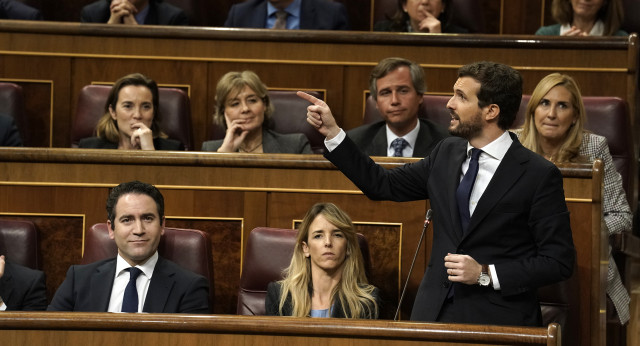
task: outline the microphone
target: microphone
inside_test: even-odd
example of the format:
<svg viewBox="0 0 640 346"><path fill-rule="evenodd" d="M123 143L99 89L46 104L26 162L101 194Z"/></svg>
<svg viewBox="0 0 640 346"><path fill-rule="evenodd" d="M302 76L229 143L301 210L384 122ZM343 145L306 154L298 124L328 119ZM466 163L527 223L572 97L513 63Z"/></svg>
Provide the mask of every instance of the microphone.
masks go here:
<svg viewBox="0 0 640 346"><path fill-rule="evenodd" d="M407 287L409 282L410 276L416 260L418 252L421 246L426 230L428 226L431 222L432 215L433 213L431 208L426 212L424 224L421 236L414 255L405 284L404 285L398 305L397 309L395 314L394 321L397 321L398 316L405 293Z"/></svg>

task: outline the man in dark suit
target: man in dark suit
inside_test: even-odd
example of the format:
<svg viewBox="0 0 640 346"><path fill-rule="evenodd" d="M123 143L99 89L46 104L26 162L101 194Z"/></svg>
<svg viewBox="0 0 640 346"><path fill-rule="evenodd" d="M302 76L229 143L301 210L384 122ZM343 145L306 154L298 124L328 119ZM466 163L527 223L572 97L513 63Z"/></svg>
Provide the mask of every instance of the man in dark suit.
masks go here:
<svg viewBox="0 0 640 346"><path fill-rule="evenodd" d="M8 262L6 262L4 256L0 256L0 311L17 311L21 310L28 311L46 310L47 306L47 302L45 280L45 276L43 272Z"/></svg>
<svg viewBox="0 0 640 346"><path fill-rule="evenodd" d="M349 30L349 23L346 9L342 3L325 0L249 0L242 3L233 5L230 10L224 26L228 27L249 28L272 28L318 30ZM278 27L277 20L279 10L286 12L282 26Z"/></svg>
<svg viewBox="0 0 640 346"><path fill-rule="evenodd" d="M380 200L407 201L429 198L434 212L433 243L431 257L412 310L411 320L508 325L540 326L542 322L536 288L567 279L573 272L575 253L560 171L554 164L523 147L508 129L514 120L521 100L522 82L520 74L509 66L488 62L480 62L460 67L452 96L447 106L451 113L450 137L441 141L426 159L390 170L382 168L361 152L337 125L327 104L299 91L300 96L313 103L308 109L308 122L326 136L327 158L333 163L371 199Z"/></svg>
<svg viewBox="0 0 640 346"><path fill-rule="evenodd" d="M81 13L81 22L90 23L125 24L138 25L136 24L155 25L188 25L188 19L183 10L177 7L159 0L99 0L83 7Z"/></svg>
<svg viewBox="0 0 640 346"><path fill-rule="evenodd" d="M42 20L43 18L41 13L39 10L22 3L22 2L15 0L0 0L0 19L30 20Z"/></svg>
<svg viewBox="0 0 640 346"><path fill-rule="evenodd" d="M440 140L448 136L446 129L426 119L419 119L418 113L426 88L423 69L417 63L401 58L394 57L381 60L372 71L369 82L370 86L370 92L383 119L372 124L363 125L347 132L347 134L360 150L371 156L385 156L426 157Z"/></svg>
<svg viewBox="0 0 640 346"><path fill-rule="evenodd" d="M57 291L48 310L63 311L181 313L209 313L209 285L205 278L182 268L170 261L158 256L157 250L161 236L164 232L164 200L162 194L154 186L137 181L120 184L112 190L107 201L108 225L110 238L115 240L118 250L118 257L83 265L72 266L68 271L66 278Z"/></svg>
<svg viewBox="0 0 640 346"><path fill-rule="evenodd" d="M0 115L0 146L16 146L20 147L24 145L21 139L20 134L16 126L13 118L9 116L4 115Z"/></svg>

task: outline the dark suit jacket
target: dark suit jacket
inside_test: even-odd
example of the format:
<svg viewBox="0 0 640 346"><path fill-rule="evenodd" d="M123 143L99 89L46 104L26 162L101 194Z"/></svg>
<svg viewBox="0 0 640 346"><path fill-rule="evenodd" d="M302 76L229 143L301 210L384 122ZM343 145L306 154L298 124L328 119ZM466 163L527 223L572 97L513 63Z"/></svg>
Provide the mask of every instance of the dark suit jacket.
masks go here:
<svg viewBox="0 0 640 346"><path fill-rule="evenodd" d="M368 157L362 154L348 137L333 151L324 155L333 163L370 198L376 200L410 201L429 198L434 213L433 222L434 228L431 258L414 302L411 320L436 321L451 284L448 280L444 260L447 253L468 254L480 264L494 264L502 290L476 285L454 284L454 297L453 312L457 322L506 325L541 325L541 314L536 295L537 288L566 279L572 274L575 256L568 211L564 197L562 175L555 165L522 146L514 134L510 133L513 142L482 196L471 218L467 233L463 237L455 194L460 179L461 165L466 158L467 140L457 137L450 137L441 141L426 159L390 170L378 166Z"/></svg>
<svg viewBox="0 0 640 346"><path fill-rule="evenodd" d="M41 12L37 9L31 7L16 0L0 0L0 19L7 19L30 20L42 20L43 18Z"/></svg>
<svg viewBox="0 0 640 346"><path fill-rule="evenodd" d="M177 7L159 0L150 0L149 4L150 8L144 23L146 25L188 25L188 19L183 10ZM107 23L110 17L110 8L111 0L99 0L83 7L81 13L81 22L90 23Z"/></svg>
<svg viewBox="0 0 640 346"><path fill-rule="evenodd" d="M5 270L3 275L0 279L0 296L7 306L7 310L34 310L46 310L47 306L47 300L45 282L45 274L41 271L32 269L6 261L5 264Z"/></svg>
<svg viewBox="0 0 640 346"><path fill-rule="evenodd" d="M16 126L13 118L8 116L0 115L0 146L23 146L19 131Z"/></svg>
<svg viewBox="0 0 640 346"><path fill-rule="evenodd" d="M307 138L304 134L299 133L281 134L268 129L263 129L263 153L280 153L303 154L312 154L311 148ZM223 143L223 139L203 142L202 151L217 151Z"/></svg>
<svg viewBox="0 0 640 346"><path fill-rule="evenodd" d="M146 296L143 312L156 313L210 313L209 300L209 284L205 278L182 268L173 262L159 256ZM116 263L116 258L112 258L85 265L75 265L70 267L64 281L58 289L48 309L54 311L106 312L108 308L115 275Z"/></svg>
<svg viewBox="0 0 640 346"><path fill-rule="evenodd" d="M281 290L281 284L278 282L269 282L267 289L267 295L265 301L265 307L266 315L273 316L280 316L279 306ZM343 312L342 306L340 301L336 299L335 305L332 311L331 317L336 318L347 318ZM292 316L292 309L291 296L289 295L283 307L283 312L281 316ZM378 312L381 311L381 300L379 295L379 291L376 287L372 293L372 294L378 305ZM347 306L347 313L349 311Z"/></svg>
<svg viewBox="0 0 640 346"><path fill-rule="evenodd" d="M300 29L315 30L349 30L349 25L347 12L345 7L341 3L324 0L302 0L300 16ZM265 28L267 17L267 0L250 0L233 5L230 10L226 21L224 27L254 28Z"/></svg>
<svg viewBox="0 0 640 346"><path fill-rule="evenodd" d="M384 20L375 23L374 26L373 31L390 32L408 32L408 22L401 23L397 23L391 20ZM465 28L456 25L449 22L445 22L443 18L439 18L439 19L443 25L441 29L442 33L468 33L469 31Z"/></svg>
<svg viewBox="0 0 640 346"><path fill-rule="evenodd" d="M385 121L380 121L375 123L360 126L347 132L348 135L361 151L370 156L388 156L388 148ZM419 119L420 123L420 127L414 148L413 157L426 157L440 140L449 136L448 131L442 127L426 119Z"/></svg>
<svg viewBox="0 0 640 346"><path fill-rule="evenodd" d="M118 144L110 142L98 137L90 137L88 138L84 138L79 141L78 148L104 149L118 149ZM154 138L153 142L155 150L184 151L184 145L180 142L176 140L171 139L159 138Z"/></svg>

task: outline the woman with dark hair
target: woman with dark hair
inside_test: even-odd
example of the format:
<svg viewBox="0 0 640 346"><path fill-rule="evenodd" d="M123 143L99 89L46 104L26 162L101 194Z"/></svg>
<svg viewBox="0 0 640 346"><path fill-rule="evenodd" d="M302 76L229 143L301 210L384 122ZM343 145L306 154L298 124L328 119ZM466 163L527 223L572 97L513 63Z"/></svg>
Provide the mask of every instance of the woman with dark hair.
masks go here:
<svg viewBox="0 0 640 346"><path fill-rule="evenodd" d="M623 21L623 8L620 0L594 0L590 1L578 0L553 0L551 9L553 18L557 21L557 24L542 27L537 30L535 34L540 35L587 36L628 36L628 33L620 29Z"/></svg>
<svg viewBox="0 0 640 346"><path fill-rule="evenodd" d="M214 122L226 130L224 139L218 140L205 141L202 146L202 151L258 153L277 153L308 154L312 153L307 137L301 133L281 134L269 129L267 125L274 110L274 107L269 97L267 87L253 71L245 71L239 72L233 71L225 74L218 82L216 88L216 105L214 117Z"/></svg>
<svg viewBox="0 0 640 346"><path fill-rule="evenodd" d="M558 73L552 73L541 80L536 87L528 104L523 128L516 131L522 145L555 163L583 161L592 161L598 158L602 160L604 164L603 214L604 223L609 235L631 231L632 215L622 183L622 178L615 167L605 138L584 130L586 114L579 88L573 77ZM609 264L607 276L607 295L613 302L621 324L625 324L629 319L629 296L622 282L614 259L609 252Z"/></svg>
<svg viewBox="0 0 640 346"><path fill-rule="evenodd" d="M96 126L96 137L82 139L79 143L79 148L120 149L133 150L137 149L148 150L184 150L183 144L178 141L170 139L160 130L159 97L158 88L155 81L139 73L135 73L123 77L116 81L109 94L105 106L105 112Z"/></svg>
<svg viewBox="0 0 640 346"><path fill-rule="evenodd" d="M398 0L398 7L396 12L390 19L379 22L374 25L374 31L407 32L442 33L466 33L469 31L452 23L451 20L453 14L450 10L450 0Z"/></svg>
<svg viewBox="0 0 640 346"><path fill-rule="evenodd" d="M269 283L265 305L267 315L303 317L330 317L375 319L379 317L380 305L378 289L368 283L364 268L364 263L352 221L347 214L332 203L317 203L308 211L300 225L290 266L284 270L284 280Z"/></svg>

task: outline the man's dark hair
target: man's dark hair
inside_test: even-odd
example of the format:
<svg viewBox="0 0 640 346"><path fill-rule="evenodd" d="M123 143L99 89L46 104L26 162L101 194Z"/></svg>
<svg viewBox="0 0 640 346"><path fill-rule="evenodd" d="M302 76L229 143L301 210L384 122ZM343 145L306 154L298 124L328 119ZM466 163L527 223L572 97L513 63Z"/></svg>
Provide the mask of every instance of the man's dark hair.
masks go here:
<svg viewBox="0 0 640 346"><path fill-rule="evenodd" d="M497 104L500 110L498 125L502 130L508 130L514 122L517 113L519 109L522 97L522 78L519 72L508 66L503 64L492 62L482 61L462 66L458 71L458 78L463 77L471 77L481 84L480 90L477 95L479 108L492 104Z"/></svg>
<svg viewBox="0 0 640 346"><path fill-rule="evenodd" d="M149 196L155 201L157 208L158 214L161 220L164 218L164 200L163 196L155 186L139 181L132 181L119 184L119 185L112 189L107 200L106 207L108 218L112 225L115 225L115 207L120 197L127 194L140 194Z"/></svg>
<svg viewBox="0 0 640 346"><path fill-rule="evenodd" d="M380 61L376 67L371 71L369 82L370 93L374 100L377 100L377 80L384 77L391 72L402 66L408 66L413 86L417 94L421 95L425 93L427 89L423 69L416 63L406 59L397 57L389 57L391 58L386 58Z"/></svg>

